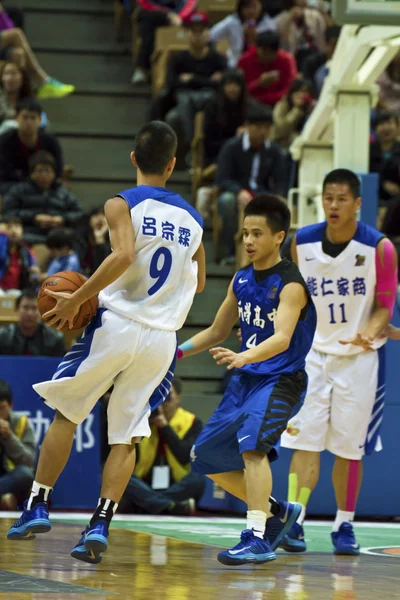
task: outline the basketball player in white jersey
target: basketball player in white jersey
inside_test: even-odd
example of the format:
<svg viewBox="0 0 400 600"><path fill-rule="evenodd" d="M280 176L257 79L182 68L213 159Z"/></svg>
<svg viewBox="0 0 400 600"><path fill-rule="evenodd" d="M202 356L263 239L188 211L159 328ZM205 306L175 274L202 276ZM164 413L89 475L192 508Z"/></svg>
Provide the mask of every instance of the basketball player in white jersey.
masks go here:
<svg viewBox="0 0 400 600"><path fill-rule="evenodd" d="M205 256L202 241L202 218L181 196L164 188L174 168L177 145L176 135L166 123L154 121L144 126L135 138L135 149L130 158L137 169L137 187L124 191L106 202L105 209L113 252L82 287L72 294L50 293L58 300L55 308L44 315L47 323L61 327L66 323L72 324L81 305L88 299L99 293L99 311L80 339L64 357L52 379L34 386L46 403L58 412L43 441L32 492L21 517L8 532L8 539L27 539L51 529L48 513L49 495L68 459L77 425L83 422L101 396L114 385L108 407L108 436L111 451L104 468L100 498L96 512L72 553L73 557L91 563L98 563L107 547L109 524L132 474L135 462L135 443L150 435L149 419L152 394L165 376L171 383L177 347L176 331L182 327L193 301L195 293L203 290L205 283ZM168 395L168 391L157 395L161 402ZM79 480L76 485L79 494Z"/></svg>
<svg viewBox="0 0 400 600"><path fill-rule="evenodd" d="M308 500L319 478L320 452L326 449L336 456L333 472L333 483L338 510L332 532L332 541L335 554L359 554L360 548L355 539L352 525L362 477L362 456L380 448L379 432L384 402L383 346L385 339L374 338L388 325L394 306L397 284L397 255L391 242L375 229L356 220L361 204L359 179L352 171L338 168L327 175L323 183L323 205L326 221L298 230L292 244L292 256L307 284L317 310L317 327L312 348L307 358L306 369L309 379L308 390L304 404L299 413L290 420L286 431L282 437L282 446L294 449L289 476L289 502L299 502L303 508L301 515L281 544L286 551L301 552L307 549L302 525Z"/></svg>

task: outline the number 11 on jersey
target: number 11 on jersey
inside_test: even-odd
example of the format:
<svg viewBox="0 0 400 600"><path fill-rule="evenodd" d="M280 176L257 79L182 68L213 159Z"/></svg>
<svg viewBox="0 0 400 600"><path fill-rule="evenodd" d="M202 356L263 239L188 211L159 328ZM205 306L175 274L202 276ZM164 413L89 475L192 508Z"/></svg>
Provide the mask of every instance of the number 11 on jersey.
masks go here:
<svg viewBox="0 0 400 600"><path fill-rule="evenodd" d="M335 305L336 304L332 303L327 306L329 306L330 314L330 324L336 324L337 322L342 323L346 323L348 322L346 318L345 311L345 305L346 304L342 303L335 309ZM341 315L341 321L337 321L336 318L340 318Z"/></svg>

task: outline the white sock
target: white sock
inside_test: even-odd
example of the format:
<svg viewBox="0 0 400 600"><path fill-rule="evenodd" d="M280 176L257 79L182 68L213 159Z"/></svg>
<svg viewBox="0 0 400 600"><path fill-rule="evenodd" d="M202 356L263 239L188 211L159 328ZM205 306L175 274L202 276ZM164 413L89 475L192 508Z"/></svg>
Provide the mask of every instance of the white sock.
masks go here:
<svg viewBox="0 0 400 600"><path fill-rule="evenodd" d="M300 525L302 526L305 518L306 512L306 507L303 505L301 505L301 512L296 522Z"/></svg>
<svg viewBox="0 0 400 600"><path fill-rule="evenodd" d="M38 497L41 497L37 501L43 502L47 502L50 494L53 488L39 483L34 481L32 486L32 490L29 498L27 506L27 510L31 510L33 500Z"/></svg>
<svg viewBox="0 0 400 600"><path fill-rule="evenodd" d="M348 522L352 522L354 519L355 514L354 512L350 512L338 510L336 514L336 518L332 528L332 532L337 532L339 529L342 523Z"/></svg>
<svg viewBox="0 0 400 600"><path fill-rule="evenodd" d="M247 512L247 522L246 529L253 530L255 536L262 539L264 535L266 525L267 515L265 512L257 510L251 510Z"/></svg>

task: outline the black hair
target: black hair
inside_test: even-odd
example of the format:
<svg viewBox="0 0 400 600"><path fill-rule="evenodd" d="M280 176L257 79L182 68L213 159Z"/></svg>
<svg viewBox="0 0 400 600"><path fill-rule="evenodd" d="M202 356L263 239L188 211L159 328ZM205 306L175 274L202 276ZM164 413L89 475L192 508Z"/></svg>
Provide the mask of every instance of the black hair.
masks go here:
<svg viewBox="0 0 400 600"><path fill-rule="evenodd" d="M339 38L341 30L341 26L339 25L331 25L326 28L324 35L325 42L329 42L331 39L335 39Z"/></svg>
<svg viewBox="0 0 400 600"><path fill-rule="evenodd" d="M0 379L0 402L3 401L7 401L11 406L13 399L12 390L10 386L6 380L2 379Z"/></svg>
<svg viewBox="0 0 400 600"><path fill-rule="evenodd" d="M329 184L347 184L352 194L355 199L360 197L360 183L359 179L356 174L352 171L344 168L340 168L332 171L327 174L324 179L323 184L323 192L324 194L325 187Z"/></svg>
<svg viewBox="0 0 400 600"><path fill-rule="evenodd" d="M150 175L162 175L171 159L175 156L177 148L177 137L174 131L167 123L160 121L151 121L142 127L135 137L134 149L136 161L139 169L143 174Z"/></svg>
<svg viewBox="0 0 400 600"><path fill-rule="evenodd" d="M398 115L392 112L381 110L383 111L378 111L375 117L374 122L374 128L375 128L379 125L393 119L398 123L399 119Z"/></svg>
<svg viewBox="0 0 400 600"><path fill-rule="evenodd" d="M32 155L29 159L28 164L29 168L29 172L32 173L38 164L43 164L51 167L55 173L56 169L56 161L53 155L49 151L40 150Z"/></svg>
<svg viewBox="0 0 400 600"><path fill-rule="evenodd" d="M102 214L104 215L105 213L104 209L104 205L99 205L92 208L91 209L88 213L88 219L90 220L91 217L95 215Z"/></svg>
<svg viewBox="0 0 400 600"><path fill-rule="evenodd" d="M293 108L292 94L301 90L306 89L307 93L313 98L315 97L314 87L311 81L307 79L302 78L298 78L293 81L290 86L286 96L289 107Z"/></svg>
<svg viewBox="0 0 400 600"><path fill-rule="evenodd" d="M243 72L238 69L229 69L223 74L216 97L216 102L217 122L225 129L229 127L237 125L237 127L243 125L246 119L246 114L248 101L246 81ZM238 99L234 102L227 99L224 92L224 85L231 82L237 84L241 89Z"/></svg>
<svg viewBox="0 0 400 600"><path fill-rule="evenodd" d="M246 116L246 121L250 124L257 124L264 123L273 124L273 112L271 107L254 103L249 103Z"/></svg>
<svg viewBox="0 0 400 600"><path fill-rule="evenodd" d="M1 220L3 223L8 224L16 223L22 225L23 225L23 223L22 218L16 215L5 215Z"/></svg>
<svg viewBox="0 0 400 600"><path fill-rule="evenodd" d="M26 110L37 114L41 116L43 109L40 103L36 99L32 98L25 98L18 101L16 107L16 114L18 115L22 110Z"/></svg>
<svg viewBox="0 0 400 600"><path fill-rule="evenodd" d="M21 86L18 92L19 101L26 98L30 98L33 96L33 92L31 80L29 75L26 69L20 67L13 62L8 59L2 66L0 70L0 88L4 89L3 80L3 76L7 66L11 65L18 70L21 75Z"/></svg>
<svg viewBox="0 0 400 600"><path fill-rule="evenodd" d="M274 234L284 230L285 238L290 227L291 217L291 213L285 201L276 195L268 194L261 194L254 197L247 205L244 210L244 217L251 216L264 216L266 219L269 227Z"/></svg>
<svg viewBox="0 0 400 600"><path fill-rule="evenodd" d="M252 3L255 0L238 0L237 2L236 9L236 13L243 24L244 20L242 13L243 8ZM264 8L262 4L261 0L258 0L262 7L261 13L258 21L260 21L264 13Z"/></svg>
<svg viewBox="0 0 400 600"><path fill-rule="evenodd" d="M281 0L281 4L282 10L288 11L292 9L296 4L296 0Z"/></svg>
<svg viewBox="0 0 400 600"><path fill-rule="evenodd" d="M72 231L65 228L55 228L48 233L46 240L46 244L49 249L61 249L67 246L71 249L73 248L73 243L74 237Z"/></svg>
<svg viewBox="0 0 400 600"><path fill-rule="evenodd" d="M23 290L22 290L21 294L18 296L15 303L16 309L18 309L23 299L33 300L37 301L37 291L31 288L27 288Z"/></svg>
<svg viewBox="0 0 400 600"><path fill-rule="evenodd" d="M278 34L274 31L268 30L258 34L256 41L256 46L261 48L268 49L276 52L279 48L279 39Z"/></svg>
<svg viewBox="0 0 400 600"><path fill-rule="evenodd" d="M174 377L172 382L172 386L173 386L176 392L179 396L181 395L182 391L183 384L181 379L177 377Z"/></svg>

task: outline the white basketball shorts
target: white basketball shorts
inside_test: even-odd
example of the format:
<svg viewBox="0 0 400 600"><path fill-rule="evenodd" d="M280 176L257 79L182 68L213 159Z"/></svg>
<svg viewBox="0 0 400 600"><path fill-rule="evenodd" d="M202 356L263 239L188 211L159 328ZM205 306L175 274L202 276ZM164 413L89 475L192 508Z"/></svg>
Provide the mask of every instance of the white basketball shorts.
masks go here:
<svg viewBox="0 0 400 600"><path fill-rule="evenodd" d="M337 456L351 460L360 460L365 453L370 453L369 446L377 442L384 404L384 390L383 369L379 367L379 359L381 352L364 352L348 357L323 354L312 349L307 357L306 368L309 380L307 394L303 405L298 414L290 419L287 429L282 436L281 441L283 447L302 450L320 452L326 449Z"/></svg>
<svg viewBox="0 0 400 600"><path fill-rule="evenodd" d="M34 389L46 402L50 407L57 410L74 423L79 424L83 422L103 394L114 384L108 407L108 438L110 444L130 444L133 437L150 436L149 418L150 414L149 398L167 373L175 356L177 343L175 332L153 329L105 309L100 309L82 336L64 357L51 381L35 384Z"/></svg>

